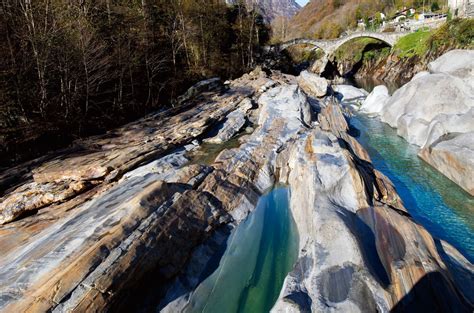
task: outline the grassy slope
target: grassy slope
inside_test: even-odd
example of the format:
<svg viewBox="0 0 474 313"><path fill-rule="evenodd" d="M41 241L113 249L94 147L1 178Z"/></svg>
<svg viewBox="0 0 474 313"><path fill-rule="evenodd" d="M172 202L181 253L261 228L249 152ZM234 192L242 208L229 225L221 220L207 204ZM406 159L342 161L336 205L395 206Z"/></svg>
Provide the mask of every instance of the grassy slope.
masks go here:
<svg viewBox="0 0 474 313"><path fill-rule="evenodd" d="M445 24L438 29L430 31L428 30L421 30L403 37L396 43L393 50L394 54L401 58L409 58L415 56L421 57L429 52L434 54L449 49L461 48L466 49L474 49L474 19L456 19Z"/></svg>
<svg viewBox="0 0 474 313"><path fill-rule="evenodd" d="M394 47L394 51L397 56L404 58L411 57L416 55L421 56L426 52L426 42L431 35L431 32L426 30L419 30L419 31L407 35L403 37L398 41Z"/></svg>

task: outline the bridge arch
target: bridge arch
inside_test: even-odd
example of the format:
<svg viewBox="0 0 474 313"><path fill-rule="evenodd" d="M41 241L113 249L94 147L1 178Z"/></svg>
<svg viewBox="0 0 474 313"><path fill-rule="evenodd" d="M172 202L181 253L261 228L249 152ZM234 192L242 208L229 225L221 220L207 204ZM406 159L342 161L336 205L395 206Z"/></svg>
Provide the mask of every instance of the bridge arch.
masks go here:
<svg viewBox="0 0 474 313"><path fill-rule="evenodd" d="M358 38L371 38L379 40L383 42L392 47L393 47L399 38L407 33L390 33L368 32L356 32L337 39L331 40L320 40L303 38L299 38L288 41L281 44L277 46L277 51L282 51L294 45L301 44L305 44L312 45L322 50L327 54L330 54L338 49L340 46L349 41Z"/></svg>

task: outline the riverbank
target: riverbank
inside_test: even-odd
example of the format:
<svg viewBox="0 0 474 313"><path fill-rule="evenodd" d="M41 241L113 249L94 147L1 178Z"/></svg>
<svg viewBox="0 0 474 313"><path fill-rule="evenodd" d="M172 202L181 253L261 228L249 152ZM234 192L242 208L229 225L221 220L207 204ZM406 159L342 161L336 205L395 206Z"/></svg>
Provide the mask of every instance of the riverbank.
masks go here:
<svg viewBox="0 0 474 313"><path fill-rule="evenodd" d="M463 188L470 194L474 196L474 180L472 176L474 165L472 158L474 147L472 140L474 132L474 119L473 115L474 96L472 82L474 78L474 50L452 50L428 65L429 72L420 72L408 83L389 96L388 91L384 86L376 87L359 109L363 112L380 116L382 121L397 129L397 133L408 141L420 147L420 157Z"/></svg>
<svg viewBox="0 0 474 313"><path fill-rule="evenodd" d="M418 157L419 147L411 144L397 134L396 130L382 122L378 118L370 117L363 113L358 113L351 117L350 121L357 134L356 138L368 152L375 167L385 174L394 184L397 191L416 222L422 225L435 237L452 243L470 262L474 262L474 198L468 194L460 187Z"/></svg>
<svg viewBox="0 0 474 313"><path fill-rule="evenodd" d="M374 80L403 84L409 81L416 73L427 70L428 64L449 50L458 49L474 49L474 18L455 19L434 30L425 30L421 29L414 33L404 36L396 43L394 47L390 47L382 42L368 38L358 39L344 45L335 52L332 61L337 69L340 76L353 76L366 79L370 78Z"/></svg>

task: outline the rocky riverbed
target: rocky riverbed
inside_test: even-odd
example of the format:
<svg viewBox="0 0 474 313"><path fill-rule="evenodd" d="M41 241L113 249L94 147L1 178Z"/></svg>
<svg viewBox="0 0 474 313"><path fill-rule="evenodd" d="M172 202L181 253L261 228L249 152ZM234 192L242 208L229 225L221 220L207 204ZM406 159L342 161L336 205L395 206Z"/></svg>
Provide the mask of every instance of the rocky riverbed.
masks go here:
<svg viewBox="0 0 474 313"><path fill-rule="evenodd" d="M350 104L350 95L338 88L340 97L332 97L326 81L308 72L298 78L292 76L256 70L217 89L215 80L199 85L199 92L190 92L175 109L155 114L104 135L77 142L74 147L8 170L0 178L3 194L0 203L0 312L154 310L158 308L174 312L184 309L198 284L210 274L208 270L230 232L254 210L262 194L277 183L284 184L290 189L290 207L299 235L298 258L284 285L273 312L328 312L386 312L420 308L436 311L472 312L472 265L447 243L438 244L424 228L414 222L388 178L374 168L367 153L349 132L345 109L340 103ZM199 154L204 142L223 143L240 134L238 146L222 150L208 165L192 162L194 155Z"/></svg>

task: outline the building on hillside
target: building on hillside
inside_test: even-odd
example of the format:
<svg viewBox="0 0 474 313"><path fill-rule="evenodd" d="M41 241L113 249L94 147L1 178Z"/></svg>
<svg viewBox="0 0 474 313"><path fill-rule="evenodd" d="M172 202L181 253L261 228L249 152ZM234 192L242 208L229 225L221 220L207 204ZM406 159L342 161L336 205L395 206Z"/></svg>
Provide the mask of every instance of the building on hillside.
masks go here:
<svg viewBox="0 0 474 313"><path fill-rule="evenodd" d="M359 19L361 20L358 20L357 29L359 31L365 31L366 27L366 25L363 19Z"/></svg>
<svg viewBox="0 0 474 313"><path fill-rule="evenodd" d="M405 7L403 9L398 11L394 14L393 18L395 18L399 16L403 16L408 17L413 16L416 12L417 11L413 8L409 8Z"/></svg>
<svg viewBox="0 0 474 313"><path fill-rule="evenodd" d="M407 19L408 18L404 15L399 15L397 16L392 20L397 23L398 23L403 21Z"/></svg>
<svg viewBox="0 0 474 313"><path fill-rule="evenodd" d="M446 18L448 16L445 14L436 13L430 12L426 12L418 15L418 20L433 20Z"/></svg>
<svg viewBox="0 0 474 313"><path fill-rule="evenodd" d="M453 16L460 17L470 17L474 16L474 0L448 0L448 5L453 15Z"/></svg>

